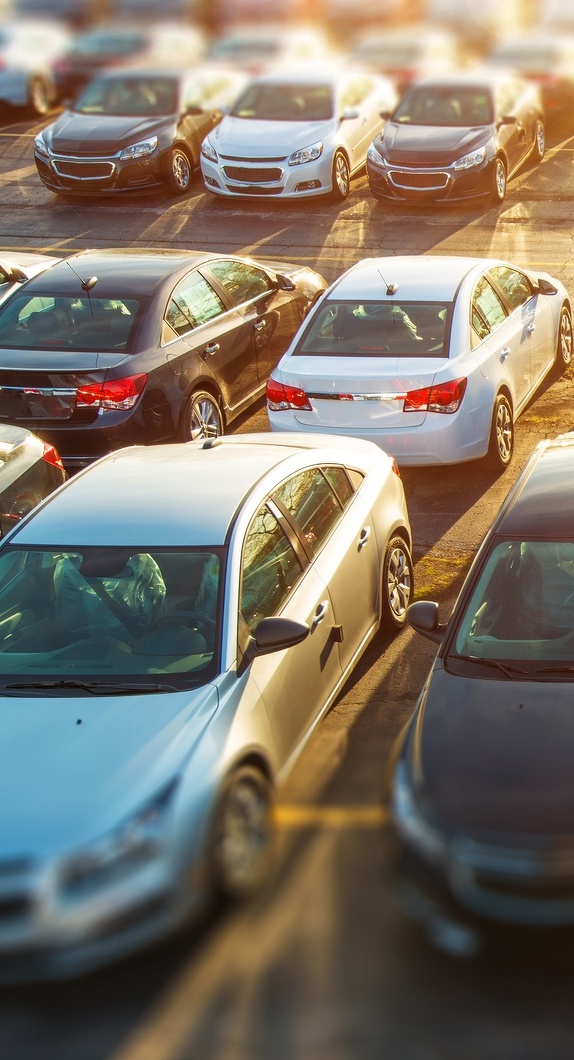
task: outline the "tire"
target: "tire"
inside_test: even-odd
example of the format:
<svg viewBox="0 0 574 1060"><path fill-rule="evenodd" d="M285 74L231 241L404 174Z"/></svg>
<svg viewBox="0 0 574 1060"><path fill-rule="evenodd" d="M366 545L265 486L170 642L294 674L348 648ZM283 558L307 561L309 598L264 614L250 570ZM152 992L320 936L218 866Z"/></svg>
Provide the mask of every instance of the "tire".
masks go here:
<svg viewBox="0 0 574 1060"><path fill-rule="evenodd" d="M212 825L209 850L210 881L216 897L229 901L239 901L244 900L259 891L269 876L273 860L274 848L274 834L272 818L273 794L270 782L261 771L251 766L242 766L229 776L218 798Z"/></svg>
<svg viewBox="0 0 574 1060"><path fill-rule="evenodd" d="M492 190L491 196L493 201L497 203L502 203L506 196L507 177L505 163L500 157L495 160Z"/></svg>
<svg viewBox="0 0 574 1060"><path fill-rule="evenodd" d="M414 595L414 569L409 549L406 542L402 536L396 535L389 540L385 552L382 583L381 629L387 632L396 631L402 629L406 621L406 610Z"/></svg>
<svg viewBox="0 0 574 1060"><path fill-rule="evenodd" d="M512 409L508 398L501 393L496 400L493 412L487 459L488 466L499 471L506 469L511 461L514 448L514 429Z"/></svg>
<svg viewBox="0 0 574 1060"><path fill-rule="evenodd" d="M198 390L191 395L184 409L181 427L181 436L184 441L215 438L223 434L225 425L218 399L211 392Z"/></svg>
<svg viewBox="0 0 574 1060"><path fill-rule="evenodd" d="M178 195L184 195L189 189L192 181L193 171L192 163L188 154L182 147L173 147L170 152L167 176L167 185L172 193Z"/></svg>
<svg viewBox="0 0 574 1060"><path fill-rule="evenodd" d="M341 201L347 198L350 188L350 172L348 162L343 152L339 150L335 152L333 161L332 172L332 197L336 200Z"/></svg>
<svg viewBox="0 0 574 1060"><path fill-rule="evenodd" d="M28 105L31 112L38 116L43 116L49 112L51 105L51 99L47 84L42 78L37 77L31 80L28 87Z"/></svg>
<svg viewBox="0 0 574 1060"><path fill-rule="evenodd" d="M574 339L571 313L567 305L563 305L561 309L560 314L555 362L555 369L560 374L570 366L572 362L572 358Z"/></svg>
<svg viewBox="0 0 574 1060"><path fill-rule="evenodd" d="M532 153L534 157L537 161L541 161L544 157L545 151L545 128L542 120L538 119L536 122L534 143Z"/></svg>

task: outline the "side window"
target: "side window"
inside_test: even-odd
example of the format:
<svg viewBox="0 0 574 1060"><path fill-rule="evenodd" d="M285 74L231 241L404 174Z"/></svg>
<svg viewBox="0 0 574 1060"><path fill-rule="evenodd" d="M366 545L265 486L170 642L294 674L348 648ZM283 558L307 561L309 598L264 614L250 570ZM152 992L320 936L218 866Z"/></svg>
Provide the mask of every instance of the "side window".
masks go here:
<svg viewBox="0 0 574 1060"><path fill-rule="evenodd" d="M290 479L274 493L274 497L287 509L296 522L313 553L317 552L334 526L339 520L343 511L342 505L322 470L316 468L307 470Z"/></svg>
<svg viewBox="0 0 574 1060"><path fill-rule="evenodd" d="M501 290L513 309L519 308L521 306L532 297L532 289L529 281L527 277L519 271L504 266L500 266L490 270L489 275Z"/></svg>
<svg viewBox="0 0 574 1060"><path fill-rule="evenodd" d="M244 547L240 607L240 614L252 633L260 619L275 615L281 610L292 588L301 574L302 569L295 552L279 523L267 506L263 505L253 520L247 534Z"/></svg>
<svg viewBox="0 0 574 1060"><path fill-rule="evenodd" d="M507 317L506 311L500 299L484 275L477 283L474 290L471 309L471 321L473 330L480 340L486 338L488 334L502 323Z"/></svg>
<svg viewBox="0 0 574 1060"><path fill-rule="evenodd" d="M225 312L226 308L216 292L200 273L194 273L190 276L185 277L175 289L166 310L165 320L177 334L181 335Z"/></svg>
<svg viewBox="0 0 574 1060"><path fill-rule="evenodd" d="M209 264L209 269L226 290L235 304L240 304L253 298L259 296L272 290L269 278L261 269L244 262L229 260L220 260Z"/></svg>

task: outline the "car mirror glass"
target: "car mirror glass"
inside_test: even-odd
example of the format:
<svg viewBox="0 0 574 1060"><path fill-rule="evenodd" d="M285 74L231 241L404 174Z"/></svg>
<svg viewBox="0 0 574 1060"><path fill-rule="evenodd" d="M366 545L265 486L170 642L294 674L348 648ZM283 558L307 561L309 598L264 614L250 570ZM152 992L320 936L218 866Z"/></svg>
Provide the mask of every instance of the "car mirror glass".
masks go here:
<svg viewBox="0 0 574 1060"><path fill-rule="evenodd" d="M409 606L407 610L407 620L410 626L417 632L437 643L441 643L446 625L439 622L439 604L433 601L424 600L422 601L417 601Z"/></svg>

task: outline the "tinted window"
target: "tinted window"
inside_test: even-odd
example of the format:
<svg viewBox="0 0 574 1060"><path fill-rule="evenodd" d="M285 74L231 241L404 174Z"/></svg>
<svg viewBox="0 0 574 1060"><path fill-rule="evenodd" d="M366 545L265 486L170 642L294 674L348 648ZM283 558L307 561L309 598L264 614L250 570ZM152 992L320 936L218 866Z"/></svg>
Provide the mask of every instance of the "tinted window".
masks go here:
<svg viewBox="0 0 574 1060"><path fill-rule="evenodd" d="M0 346L4 348L18 348L43 349L47 347L73 351L94 349L111 350L127 350L140 305L137 299L112 299L91 297L55 296L35 296L22 293L9 300L0 318Z"/></svg>
<svg viewBox="0 0 574 1060"><path fill-rule="evenodd" d="M269 278L262 270L251 264L230 260L221 260L209 264L209 269L226 290L235 304L242 303L272 290Z"/></svg>
<svg viewBox="0 0 574 1060"><path fill-rule="evenodd" d="M483 339L506 319L506 311L500 299L486 277L482 277L476 285L473 296L471 311L472 327L479 338Z"/></svg>
<svg viewBox="0 0 574 1060"><path fill-rule="evenodd" d="M189 276L185 277L176 288L168 305L166 313L166 321L177 334L181 335L214 318L225 311L225 306L215 291L203 276L196 272Z"/></svg>
<svg viewBox="0 0 574 1060"><path fill-rule="evenodd" d="M448 356L446 340L450 303L378 302L358 303L329 301L322 304L310 320L307 330L303 334L294 355L312 355L377 357L412 356Z"/></svg>
<svg viewBox="0 0 574 1060"><path fill-rule="evenodd" d="M295 476L274 492L274 499L279 500L295 520L312 552L316 553L324 542L332 529L339 520L343 511L342 504L322 470L317 468L307 470Z"/></svg>
<svg viewBox="0 0 574 1060"><path fill-rule="evenodd" d="M251 633L262 618L277 615L301 573L302 569L295 552L278 521L267 506L263 505L253 520L247 535L244 548L240 606L241 614Z"/></svg>
<svg viewBox="0 0 574 1060"><path fill-rule="evenodd" d="M235 117L250 119L288 121L317 121L330 119L333 115L333 93L330 85L308 84L293 82L255 83L249 86L239 98L231 113Z"/></svg>
<svg viewBox="0 0 574 1060"><path fill-rule="evenodd" d="M513 309L517 308L524 304L532 295L532 289L528 278L522 273L515 269L503 266L499 266L489 271L489 275L501 290Z"/></svg>

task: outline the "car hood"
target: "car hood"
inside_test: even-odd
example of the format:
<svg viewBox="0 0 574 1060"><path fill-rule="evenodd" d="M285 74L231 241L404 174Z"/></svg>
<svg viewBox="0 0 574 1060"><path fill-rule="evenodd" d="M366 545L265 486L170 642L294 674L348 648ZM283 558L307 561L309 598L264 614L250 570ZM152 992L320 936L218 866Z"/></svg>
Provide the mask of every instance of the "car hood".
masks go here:
<svg viewBox="0 0 574 1060"><path fill-rule="evenodd" d="M443 127L413 126L387 122L383 131L381 140L377 145L387 160L393 164L439 165L448 165L465 154L485 144L490 137L490 129L483 127Z"/></svg>
<svg viewBox="0 0 574 1060"><path fill-rule="evenodd" d="M189 756L217 707L217 691L209 684L198 690L163 694L76 697L66 698L42 694L34 698L0 698L0 746L3 752L0 773L0 801L11 810L0 819L0 850L2 858L33 855L38 857L82 845L104 834L142 806L175 777L182 762Z"/></svg>
<svg viewBox="0 0 574 1060"><path fill-rule="evenodd" d="M64 113L53 125L44 130L44 141L55 153L70 154L79 152L94 156L101 154L112 153L148 137L159 133L172 119L164 117L143 118L132 116L88 115L70 111Z"/></svg>
<svg viewBox="0 0 574 1060"><path fill-rule="evenodd" d="M571 834L574 806L572 787L572 762L574 758L574 712L572 708L574 689L572 682L560 683L475 679L450 675L437 663L412 733L410 770L415 780L415 795L430 816L450 832L469 834Z"/></svg>
<svg viewBox="0 0 574 1060"><path fill-rule="evenodd" d="M268 158L276 156L281 159L296 150L310 145L319 140L326 138L333 130L333 121L322 122L294 121L296 122L240 119L227 116L210 134L210 140L218 153L225 155L231 153L237 158Z"/></svg>

